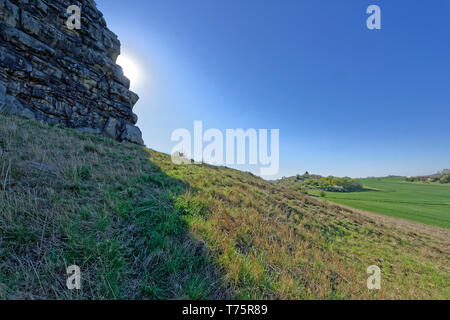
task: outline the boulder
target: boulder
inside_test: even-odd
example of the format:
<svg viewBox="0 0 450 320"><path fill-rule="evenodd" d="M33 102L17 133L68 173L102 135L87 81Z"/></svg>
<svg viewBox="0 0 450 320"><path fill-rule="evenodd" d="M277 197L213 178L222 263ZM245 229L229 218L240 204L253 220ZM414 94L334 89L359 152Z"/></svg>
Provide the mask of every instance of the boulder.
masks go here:
<svg viewBox="0 0 450 320"><path fill-rule="evenodd" d="M121 136L121 140L141 145L144 145L144 142L142 138L142 134L141 130L137 127L127 123L126 125L125 123L125 128Z"/></svg>
<svg viewBox="0 0 450 320"><path fill-rule="evenodd" d="M21 116L27 118L32 119L36 118L33 112L27 108L23 106L21 102L13 97L9 95L5 94L4 96L0 91L0 113L4 113L4 114Z"/></svg>

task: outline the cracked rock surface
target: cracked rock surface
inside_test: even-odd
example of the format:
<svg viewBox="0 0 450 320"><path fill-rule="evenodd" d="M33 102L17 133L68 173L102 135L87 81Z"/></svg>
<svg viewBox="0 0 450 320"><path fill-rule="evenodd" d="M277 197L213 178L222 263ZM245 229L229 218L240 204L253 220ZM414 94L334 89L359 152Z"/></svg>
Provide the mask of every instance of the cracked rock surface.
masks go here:
<svg viewBox="0 0 450 320"><path fill-rule="evenodd" d="M139 97L130 90L130 82L124 75L121 67L116 64L116 60L120 53L120 43L116 35L108 29L102 14L97 8L94 0L79 0L74 3L70 0L0 0L0 112L18 115L102 135L121 141L143 144L141 131L136 127L137 117L132 110ZM74 4L80 5L81 11L81 30L69 30L66 24L68 17L67 8Z"/></svg>

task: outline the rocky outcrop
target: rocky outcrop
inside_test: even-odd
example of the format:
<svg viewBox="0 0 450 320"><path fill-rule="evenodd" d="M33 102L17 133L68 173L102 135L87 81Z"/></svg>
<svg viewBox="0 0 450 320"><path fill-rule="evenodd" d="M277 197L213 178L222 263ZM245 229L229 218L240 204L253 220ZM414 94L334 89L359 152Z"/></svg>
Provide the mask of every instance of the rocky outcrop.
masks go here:
<svg viewBox="0 0 450 320"><path fill-rule="evenodd" d="M130 82L124 75L121 67L115 63L120 51L120 43L116 35L108 29L102 13L97 9L94 0L0 0L0 112L19 115L86 131L97 134L102 134L117 140L143 144L140 130L136 127L137 117L131 110L138 100L138 96L129 90ZM81 7L81 29L70 30L66 25L68 17L67 8L72 5Z"/></svg>

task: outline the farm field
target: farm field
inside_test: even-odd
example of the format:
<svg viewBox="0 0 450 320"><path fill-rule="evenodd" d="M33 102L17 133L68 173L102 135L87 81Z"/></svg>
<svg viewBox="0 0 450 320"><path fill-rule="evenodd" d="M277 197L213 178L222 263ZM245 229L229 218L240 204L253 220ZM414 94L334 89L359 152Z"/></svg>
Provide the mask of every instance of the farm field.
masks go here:
<svg viewBox="0 0 450 320"><path fill-rule="evenodd" d="M389 177L387 178L369 178L360 180L364 187L368 189L367 191L346 193L326 192L326 200L333 202L355 208L372 212L437 226L450 229L450 185L415 183L405 181L403 177Z"/></svg>

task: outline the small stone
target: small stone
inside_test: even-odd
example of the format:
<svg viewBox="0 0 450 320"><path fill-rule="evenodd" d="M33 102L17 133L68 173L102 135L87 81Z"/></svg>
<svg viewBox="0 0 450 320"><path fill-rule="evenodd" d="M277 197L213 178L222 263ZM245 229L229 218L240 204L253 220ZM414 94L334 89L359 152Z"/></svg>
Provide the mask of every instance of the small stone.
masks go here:
<svg viewBox="0 0 450 320"><path fill-rule="evenodd" d="M24 161L17 163L16 167L22 175L27 177L27 183L38 186L53 186L62 185L63 179L59 176L54 168L48 165L36 162L30 161Z"/></svg>
<svg viewBox="0 0 450 320"><path fill-rule="evenodd" d="M29 161L22 161L17 164L17 166L30 172L40 174L38 175L44 174L46 175L57 176L57 174L53 167L40 163Z"/></svg>

